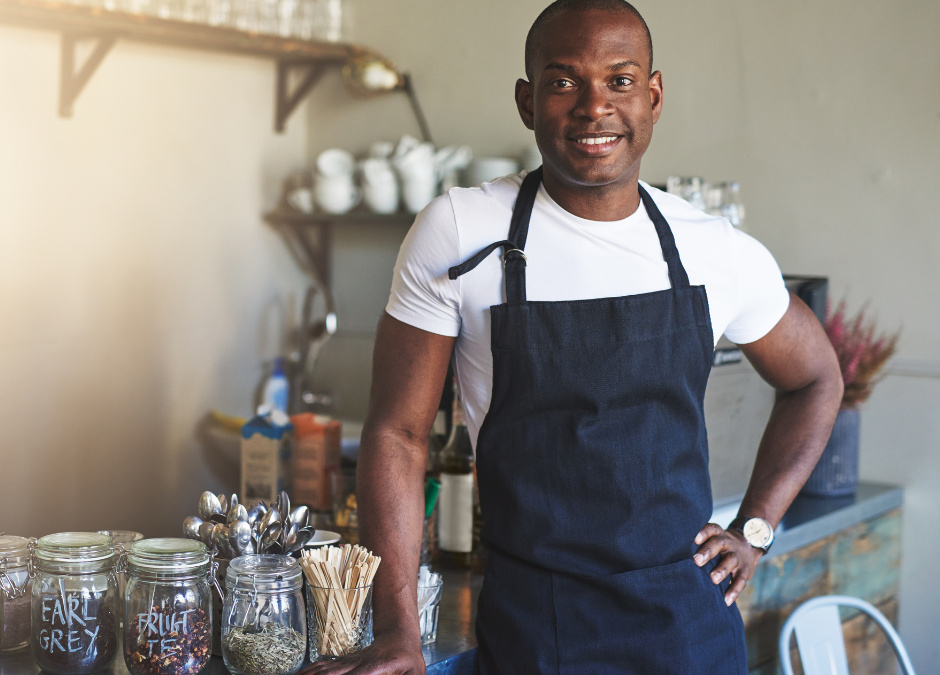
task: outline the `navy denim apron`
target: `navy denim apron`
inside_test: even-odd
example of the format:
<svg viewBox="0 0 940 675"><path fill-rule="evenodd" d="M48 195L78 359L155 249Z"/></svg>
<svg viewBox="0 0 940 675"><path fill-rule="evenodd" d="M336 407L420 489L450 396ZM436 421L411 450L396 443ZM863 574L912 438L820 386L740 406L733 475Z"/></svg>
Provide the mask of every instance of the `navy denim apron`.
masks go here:
<svg viewBox="0 0 940 675"><path fill-rule="evenodd" d="M638 192L658 234L672 287L666 290L624 297L552 302L526 301L524 245L543 170L526 175L513 211L508 239L491 245L449 272L452 280L471 270L496 248L503 247L507 303L491 307L493 370L492 400L477 443L477 467L484 526L482 538L489 555L478 611L479 662L482 675L504 674L747 675L742 620L736 606L726 607L723 596L729 581L716 586L708 576L716 561L700 569L692 560L695 536L710 518L712 508L703 399L712 361L713 337L705 287L691 287L668 224L642 185Z"/></svg>

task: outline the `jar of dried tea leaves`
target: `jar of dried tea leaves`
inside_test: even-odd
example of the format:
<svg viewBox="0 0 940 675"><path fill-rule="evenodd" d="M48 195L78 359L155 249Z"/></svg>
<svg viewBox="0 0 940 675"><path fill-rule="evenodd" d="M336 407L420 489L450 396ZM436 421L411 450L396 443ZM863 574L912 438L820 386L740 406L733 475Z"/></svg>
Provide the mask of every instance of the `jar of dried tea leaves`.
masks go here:
<svg viewBox="0 0 940 675"><path fill-rule="evenodd" d="M44 671L58 675L85 675L108 669L114 661L118 647L118 630L117 613L118 593L115 562L118 553L108 535L84 532L69 532L44 536L36 542L32 557L35 576L32 582L31 603L31 649L38 666Z"/></svg>
<svg viewBox="0 0 940 675"><path fill-rule="evenodd" d="M6 535L0 537L0 607L2 607L2 634L0 638L0 650L5 651L20 649L28 645L31 628L31 589L32 585L29 572L30 560L29 540L23 537Z"/></svg>
<svg viewBox="0 0 940 675"><path fill-rule="evenodd" d="M127 579L124 610L124 657L126 666L132 675L196 675L207 665L211 656L211 575L212 561L206 546L200 542L187 539L160 538L139 540L133 544L127 557Z"/></svg>
<svg viewBox="0 0 940 675"><path fill-rule="evenodd" d="M290 557L275 555L248 555L231 560L226 576L226 596L223 610L222 649L225 666L235 675L291 675L299 670L303 662L306 648L306 626L303 593L303 576L298 562Z"/></svg>

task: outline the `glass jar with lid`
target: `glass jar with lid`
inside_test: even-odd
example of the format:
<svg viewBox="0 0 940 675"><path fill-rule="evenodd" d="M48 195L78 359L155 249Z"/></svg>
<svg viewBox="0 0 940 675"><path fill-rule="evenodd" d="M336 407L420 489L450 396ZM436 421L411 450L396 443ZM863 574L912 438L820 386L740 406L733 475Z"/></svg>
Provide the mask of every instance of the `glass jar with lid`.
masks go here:
<svg viewBox="0 0 940 675"><path fill-rule="evenodd" d="M211 654L211 558L205 544L189 539L159 538L139 540L132 545L127 558L127 581L124 610L124 657L126 666L132 675L196 675L208 664Z"/></svg>
<svg viewBox="0 0 940 675"><path fill-rule="evenodd" d="M7 535L0 537L0 602L2 621L2 633L0 633L0 650L5 651L20 649L28 645L31 628L31 581L29 572L30 562L30 543L27 538Z"/></svg>
<svg viewBox="0 0 940 675"><path fill-rule="evenodd" d="M115 564L117 553L109 536L86 532L69 532L47 535L36 542L32 556L35 576L32 583L31 602L31 647L34 658L42 670L55 675L83 675L105 670L111 666L117 653L118 643L117 605L118 594Z"/></svg>
<svg viewBox="0 0 940 675"><path fill-rule="evenodd" d="M226 595L223 609L222 650L225 665L234 675L291 675L299 670L303 662L306 648L306 623L302 588L303 580L301 568L294 558L276 555L248 555L231 560L226 575Z"/></svg>

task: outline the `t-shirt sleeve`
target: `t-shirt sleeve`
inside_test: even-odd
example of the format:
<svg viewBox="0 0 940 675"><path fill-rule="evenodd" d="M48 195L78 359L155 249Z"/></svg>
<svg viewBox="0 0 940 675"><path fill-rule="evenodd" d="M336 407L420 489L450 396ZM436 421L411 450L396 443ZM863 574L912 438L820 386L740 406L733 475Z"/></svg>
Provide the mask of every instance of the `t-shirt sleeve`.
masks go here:
<svg viewBox="0 0 940 675"><path fill-rule="evenodd" d="M461 324L459 310L459 281L451 281L448 276L448 269L459 263L459 244L455 215L450 197L446 194L435 199L418 214L401 247L394 270L390 295L386 310L389 315L407 324L429 332L452 337L458 336Z"/></svg>
<svg viewBox="0 0 940 675"><path fill-rule="evenodd" d="M738 275L736 312L723 334L734 343L745 344L753 342L763 337L775 327L789 307L789 295L779 268L771 253L757 240L738 230L733 231L732 250Z"/></svg>

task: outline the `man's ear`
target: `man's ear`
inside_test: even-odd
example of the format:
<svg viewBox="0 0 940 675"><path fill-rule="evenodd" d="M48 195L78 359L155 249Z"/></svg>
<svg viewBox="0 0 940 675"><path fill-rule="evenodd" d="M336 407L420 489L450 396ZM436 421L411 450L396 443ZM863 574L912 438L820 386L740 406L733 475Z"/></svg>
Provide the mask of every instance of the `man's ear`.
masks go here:
<svg viewBox="0 0 940 675"><path fill-rule="evenodd" d="M663 97L664 93L663 88L662 75L660 71L656 71L650 75L650 93L653 123L656 124L661 116L663 101Z"/></svg>
<svg viewBox="0 0 940 675"><path fill-rule="evenodd" d="M518 79L515 86L515 97L518 111L521 119L526 127L530 130L534 130L534 119L532 89L532 85L527 81L523 79Z"/></svg>

